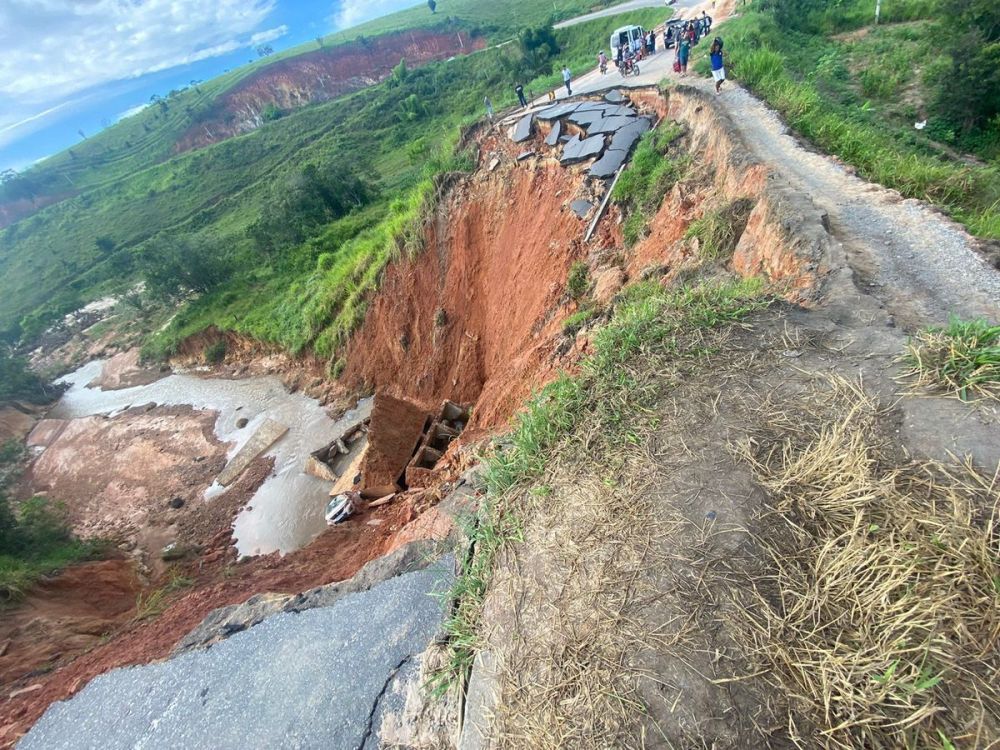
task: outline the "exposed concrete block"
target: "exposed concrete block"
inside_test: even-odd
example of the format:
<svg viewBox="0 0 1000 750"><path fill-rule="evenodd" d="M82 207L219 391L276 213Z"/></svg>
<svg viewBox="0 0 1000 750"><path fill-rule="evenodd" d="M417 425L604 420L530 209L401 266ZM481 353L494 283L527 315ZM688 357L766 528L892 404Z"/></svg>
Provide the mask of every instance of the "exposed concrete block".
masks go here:
<svg viewBox="0 0 1000 750"><path fill-rule="evenodd" d="M237 479L253 460L263 453L288 432L288 427L270 419L265 420L250 439L244 445L219 475L217 480L222 486L227 486Z"/></svg>
<svg viewBox="0 0 1000 750"><path fill-rule="evenodd" d="M427 416L426 411L412 402L379 392L375 397L369 430L369 444L361 472L362 478L360 490L364 497L379 497L399 489L398 484L423 435Z"/></svg>

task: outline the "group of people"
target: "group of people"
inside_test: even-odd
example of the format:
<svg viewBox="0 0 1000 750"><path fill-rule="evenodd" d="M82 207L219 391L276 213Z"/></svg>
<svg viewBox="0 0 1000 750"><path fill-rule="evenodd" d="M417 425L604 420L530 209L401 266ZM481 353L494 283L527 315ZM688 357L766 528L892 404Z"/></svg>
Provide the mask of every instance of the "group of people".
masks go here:
<svg viewBox="0 0 1000 750"><path fill-rule="evenodd" d="M690 55L691 47L699 43L702 36L706 36L712 27L712 18L704 11L701 17L687 21L682 24L668 30L667 40L673 40L676 53L674 65L674 71L686 76ZM721 88L725 78L723 43L721 37L716 37L712 43L709 56L714 81L717 94L721 93Z"/></svg>
<svg viewBox="0 0 1000 750"><path fill-rule="evenodd" d="M675 46L675 55L674 70L686 75L691 47L699 43L701 37L707 35L712 26L712 18L704 11L701 17L678 24L667 25L663 38L665 47ZM647 33L636 37L631 42L617 46L615 64L620 68L631 65L646 55L654 54L656 45L656 31L652 30ZM725 78L723 42L720 36L713 40L710 50L710 62L717 95L720 91ZM561 72L568 96L572 95L570 70L564 65ZM528 107L523 85L519 83L514 88L521 107ZM607 71L608 59L603 50L598 53L597 61L602 75ZM494 117L493 104L487 95L483 100L488 118L492 121ZM554 92L550 92L549 99L555 99Z"/></svg>

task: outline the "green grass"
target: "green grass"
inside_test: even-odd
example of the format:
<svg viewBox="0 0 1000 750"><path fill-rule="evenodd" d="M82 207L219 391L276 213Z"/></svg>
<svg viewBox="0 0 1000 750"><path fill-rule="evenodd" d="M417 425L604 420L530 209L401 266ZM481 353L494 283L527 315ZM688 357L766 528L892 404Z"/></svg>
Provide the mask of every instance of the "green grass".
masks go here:
<svg viewBox="0 0 1000 750"><path fill-rule="evenodd" d="M15 517L9 508L7 499L0 487L0 605L19 600L27 594L36 581L74 563L99 557L104 553L106 545L100 541L81 541L72 536L65 518L65 509L45 498L35 497L22 504Z"/></svg>
<svg viewBox="0 0 1000 750"><path fill-rule="evenodd" d="M699 238L699 256L705 260L716 261L725 261L730 260L754 206L753 200L742 198L727 203L722 206L707 210L702 217L692 222L685 235L686 238Z"/></svg>
<svg viewBox="0 0 1000 750"><path fill-rule="evenodd" d="M160 587L145 593L141 593L137 596L135 613L132 619L139 621L150 619L159 616L167 608L172 594L190 587L194 584L193 579L186 577L175 570L170 573L167 583Z"/></svg>
<svg viewBox="0 0 1000 750"><path fill-rule="evenodd" d="M600 310L591 304L588 304L569 316L563 321L562 328L563 335L571 336L576 335L581 329L600 315Z"/></svg>
<svg viewBox="0 0 1000 750"><path fill-rule="evenodd" d="M956 395L965 401L980 395L1000 399L1000 325L993 325L984 320L965 321L953 317L947 326L924 329L911 339L903 359L910 369L908 374L914 377L918 385Z"/></svg>
<svg viewBox="0 0 1000 750"><path fill-rule="evenodd" d="M912 0L889 4L887 24L861 34L831 36L869 24L867 3L849 2L828 8L813 19L813 25L824 33L802 33L780 25L771 14L751 7L722 27L730 73L780 112L794 130L826 151L855 166L862 177L895 189L905 196L933 202L968 227L974 235L1000 239L1000 121L990 130L962 139L945 125L944 113L936 113L928 106L932 97L928 87L936 68L949 63L940 53L940 30L931 22L937 14L935 5ZM971 149L987 160L986 164L957 161L947 147ZM915 131L913 123L929 112L926 130Z"/></svg>
<svg viewBox="0 0 1000 750"><path fill-rule="evenodd" d="M655 130L644 135L637 146L630 165L621 175L611 196L622 208L627 215L623 228L623 236L628 245L634 245L646 236L648 221L658 209L665 195L684 174L691 159L674 147L686 132L681 125L671 120L663 123Z"/></svg>
<svg viewBox="0 0 1000 750"><path fill-rule="evenodd" d="M479 644L479 620L496 559L503 547L519 539L518 513L505 502L513 491L540 477L558 446L590 419L587 435L598 435L620 454L638 441L637 432L643 428L662 389L666 384L651 363L663 358L674 360L702 355L697 332L733 323L770 304L759 279L708 282L667 291L655 282L643 282L627 288L619 298L609 323L597 331L593 338L594 354L582 360L579 375L561 375L538 392L515 418L511 434L500 439L486 462L487 495L484 505L466 531L474 545L446 598L453 606L444 628L448 638L448 661L431 682L439 693L466 679Z"/></svg>

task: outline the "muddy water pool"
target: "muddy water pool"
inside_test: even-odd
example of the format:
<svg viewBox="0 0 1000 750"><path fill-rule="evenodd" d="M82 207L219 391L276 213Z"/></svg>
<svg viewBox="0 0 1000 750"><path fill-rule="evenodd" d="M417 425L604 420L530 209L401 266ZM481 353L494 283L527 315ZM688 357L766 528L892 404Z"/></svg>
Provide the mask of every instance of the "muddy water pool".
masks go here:
<svg viewBox="0 0 1000 750"><path fill-rule="evenodd" d="M187 405L197 409L218 412L214 431L219 439L230 444L227 455L231 459L265 419L271 419L289 427L288 432L264 453L275 458L274 470L234 522L234 536L239 555L257 555L276 551L287 553L305 545L325 529L324 511L328 498L329 484L304 473L303 468L308 454L339 436L356 415L351 412L338 421L331 419L317 401L301 394L288 392L276 376L232 380L205 378L190 374L174 374L148 385L110 391L87 387L101 372L103 361L94 361L61 379L70 387L48 416L55 418L68 419L101 414L113 414L134 406L151 403L167 406ZM216 485L205 492L205 502L211 502L223 489ZM370 412L370 398L359 402L356 412ZM248 425L239 430L236 425L241 418L249 419Z"/></svg>

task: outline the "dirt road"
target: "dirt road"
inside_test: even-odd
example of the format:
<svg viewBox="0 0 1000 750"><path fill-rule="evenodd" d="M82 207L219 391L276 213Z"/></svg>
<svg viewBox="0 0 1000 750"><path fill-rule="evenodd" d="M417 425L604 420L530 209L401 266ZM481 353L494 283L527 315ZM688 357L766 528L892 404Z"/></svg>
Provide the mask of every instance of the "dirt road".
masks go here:
<svg viewBox="0 0 1000 750"><path fill-rule="evenodd" d="M830 231L843 247L847 263L871 293L887 306L896 323L907 329L946 322L948 316L1000 318L1000 276L978 249L978 241L934 207L919 201L902 198L898 193L856 177L850 168L804 144L789 132L778 114L733 81L728 81L718 101L732 118L752 154L782 176L826 213ZM682 77L672 71L673 51L659 52L641 63L642 75L624 80L614 71L602 76L596 69L573 82L574 94L588 94L613 88L650 86L665 81L711 91L711 82L692 73Z"/></svg>

